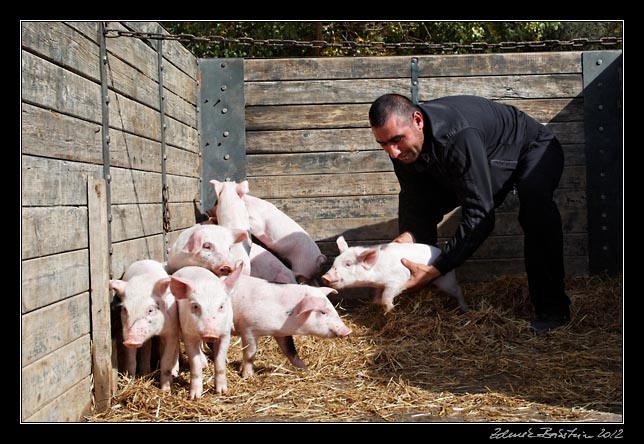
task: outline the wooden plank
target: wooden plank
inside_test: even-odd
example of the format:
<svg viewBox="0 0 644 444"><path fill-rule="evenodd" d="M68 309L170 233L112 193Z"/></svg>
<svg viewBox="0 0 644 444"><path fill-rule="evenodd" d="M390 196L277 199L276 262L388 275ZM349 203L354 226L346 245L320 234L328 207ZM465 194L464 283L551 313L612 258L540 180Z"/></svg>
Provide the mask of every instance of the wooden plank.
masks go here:
<svg viewBox="0 0 644 444"><path fill-rule="evenodd" d="M169 205L171 230L175 230L189 227L197 223L197 211L200 215L204 211L199 207L198 202L181 202L179 203L172 203Z"/></svg>
<svg viewBox="0 0 644 444"><path fill-rule="evenodd" d="M295 194L300 194L296 189L300 186L304 187L312 185L316 186L314 182L319 179L332 180L338 175L364 173L382 173L393 172L393 168L390 158L382 149L377 151L304 153L300 154L284 154L277 156L253 155L247 156L248 171L253 173L248 177L267 176L274 177L289 174L294 182L291 185L290 190ZM578 183L580 188L585 186L583 167L564 167L564 181L572 180ZM329 192L334 193L331 183L324 185L317 184L317 193L314 189L313 193L325 195ZM349 187L338 191L343 194L355 194L353 188ZM372 177L374 182L380 180L380 175L373 175L360 177ZM303 175L316 175L307 179ZM358 186L358 182L352 182L354 188ZM572 187L566 181L566 187Z"/></svg>
<svg viewBox="0 0 644 444"><path fill-rule="evenodd" d="M380 150L374 139L370 129L366 128L308 129L292 130L288 129L271 131L247 131L246 136L247 154L276 154L300 152L345 151ZM570 131L562 142L567 143L582 143L580 128L583 115L576 112L581 110L576 103L562 110L556 107L550 108L560 110L559 114L547 116L556 119L548 125L571 125L571 127L552 127L560 134L570 128ZM547 111L534 104L527 106L532 100L526 100L523 107L534 116ZM315 123L307 123L300 126L323 126L323 124Z"/></svg>
<svg viewBox="0 0 644 444"><path fill-rule="evenodd" d="M21 304L23 315L39 308L55 303L69 297L89 290L89 268L88 249L62 253L29 260L22 260L22 293Z"/></svg>
<svg viewBox="0 0 644 444"><path fill-rule="evenodd" d="M138 203L160 203L162 200L162 195L161 174L159 173L118 168L110 168L112 178L111 185L111 205Z"/></svg>
<svg viewBox="0 0 644 444"><path fill-rule="evenodd" d="M193 201L200 202L200 178L188 177L176 175L167 175L167 182L169 190L169 200L172 202L191 202Z"/></svg>
<svg viewBox="0 0 644 444"><path fill-rule="evenodd" d="M126 268L134 261L145 259L151 259L163 262L163 252L165 248L162 235L155 235L119 242L112 243L113 252L111 256L111 273L113 278L120 278L123 274Z"/></svg>
<svg viewBox="0 0 644 444"><path fill-rule="evenodd" d="M23 48L55 63L95 81L100 81L99 64L99 49L96 43L84 37L81 33L62 22L42 21L24 21L21 25L21 43Z"/></svg>
<svg viewBox="0 0 644 444"><path fill-rule="evenodd" d="M196 60L187 50L181 51L174 42L164 41L164 59L173 55L177 56L182 55L185 60L181 57L177 57L164 67L164 88L196 107ZM158 77L157 54L156 49L147 44L145 40L128 37L107 38L106 43L107 50L147 76L156 81ZM108 22L106 28L122 30L143 30L145 26L132 22L126 23ZM151 26L153 30L144 32L159 32L159 25L151 21L145 28ZM184 71L175 66L180 64Z"/></svg>
<svg viewBox="0 0 644 444"><path fill-rule="evenodd" d="M418 60L419 77L442 76L472 76L476 75L491 76L525 75L536 74L581 74L581 52L547 52L533 53L528 52L524 53L492 54L470 54L417 56Z"/></svg>
<svg viewBox="0 0 644 444"><path fill-rule="evenodd" d="M341 57L278 59L249 59L245 61L245 81L303 80L308 79L330 79L393 78L398 77L409 78L410 64L412 56L383 56L381 57ZM547 52L543 53L441 55L425 55L413 56L419 59L419 74L424 77L431 76L501 75L543 73L581 73L581 52Z"/></svg>
<svg viewBox="0 0 644 444"><path fill-rule="evenodd" d="M22 71L21 82L22 101L33 104L66 114L84 119L97 123L101 123L100 85L72 72L23 50L22 55Z"/></svg>
<svg viewBox="0 0 644 444"><path fill-rule="evenodd" d="M156 52L143 45L146 50L145 54L139 57L140 64L134 67L124 62L116 56L108 58L109 82L110 88L120 94L149 107L156 111L160 110L159 90L157 70L158 58ZM167 70L164 65L164 85L166 105L164 109L166 114L188 125L196 127L197 116L196 111L196 105L187 101L184 97L179 96L167 87L166 80L171 81L172 72L179 72L172 65L168 65ZM190 84L192 90L196 89L196 82L191 79ZM111 43L114 39L109 38L106 44ZM138 40L130 39L132 43ZM191 92L194 100L195 93Z"/></svg>
<svg viewBox="0 0 644 444"><path fill-rule="evenodd" d="M287 173L294 174L322 174L331 172L336 173L392 171L392 165L388 155L381 149L376 151L338 152L291 154L283 154L279 156L247 156L247 170L256 176L279 175Z"/></svg>
<svg viewBox="0 0 644 444"><path fill-rule="evenodd" d="M463 77L456 79L447 77L433 78L419 78L419 101L424 101L443 96L466 94L476 90L476 94L491 99L571 98L583 95L583 82L580 74L557 74L553 75L501 76Z"/></svg>
<svg viewBox="0 0 644 444"><path fill-rule="evenodd" d="M162 210L162 203L156 203L154 204L134 204L112 205L111 238L113 242L117 242L129 239L162 233L163 229Z"/></svg>
<svg viewBox="0 0 644 444"><path fill-rule="evenodd" d="M246 106L265 105L285 105L339 103L370 103L384 93L389 92L409 95L410 85L410 79L374 79L332 80L248 82L245 83L244 94L246 101Z"/></svg>
<svg viewBox="0 0 644 444"><path fill-rule="evenodd" d="M246 142L247 154L275 154L299 152L344 151L349 151L353 152L368 149L374 150L381 149L376 143L370 128L350 129L341 129L290 130L266 131L246 131ZM255 173L249 169L249 173Z"/></svg>
<svg viewBox="0 0 644 444"><path fill-rule="evenodd" d="M21 376L21 416L23 420L31 416L42 407L55 399L75 385L89 376L91 371L90 335L84 335L78 339L64 346L23 368Z"/></svg>
<svg viewBox="0 0 644 444"><path fill-rule="evenodd" d="M578 97L571 98L554 98L514 100L497 100L501 103L508 103L516 107L534 118L543 124L555 122L583 122L584 118L583 109L583 99Z"/></svg>
<svg viewBox="0 0 644 444"><path fill-rule="evenodd" d="M294 160L286 161L293 175L282 175L282 169L275 168L275 175L253 176L248 175L250 194L266 199L285 198L362 195L398 194L400 189L396 176L391 165L388 171L370 172L362 172L357 162L351 162L348 168L338 168L328 169L334 173L321 173L308 168L310 162L302 165L293 154ZM560 183L558 188L585 189L586 173L584 166L565 166ZM388 164L384 163L379 169L384 170ZM355 173L349 172L355 164ZM321 160L317 165L324 164ZM313 174L299 174L304 172Z"/></svg>
<svg viewBox="0 0 644 444"><path fill-rule="evenodd" d="M400 188L395 174L391 171L387 172L344 173L300 175L248 176L250 193L264 199L271 198L288 198L342 195L398 194Z"/></svg>
<svg viewBox="0 0 644 444"><path fill-rule="evenodd" d="M22 260L79 249L87 248L87 209L83 207L30 207L22 209Z"/></svg>
<svg viewBox="0 0 644 444"><path fill-rule="evenodd" d="M21 361L23 368L48 354L90 332L90 310L88 292L80 294L24 315L21 320L21 336L22 340L21 355Z"/></svg>
<svg viewBox="0 0 644 444"><path fill-rule="evenodd" d="M97 165L23 155L21 159L22 163L21 187L22 206L87 205L87 193L83 189L87 182L88 177L99 177L103 174L101 167Z"/></svg>
<svg viewBox="0 0 644 444"><path fill-rule="evenodd" d="M21 112L22 116L21 124L21 142L22 154L31 154L39 156L56 158L98 164L102 164L101 129L101 125L72 117L53 111L30 105L22 102Z"/></svg>
<svg viewBox="0 0 644 444"><path fill-rule="evenodd" d="M166 146L166 170L167 174L183 175L193 177L200 177L201 167L201 159L198 153L191 151L199 148L195 145L190 151L170 146Z"/></svg>
<svg viewBox="0 0 644 444"><path fill-rule="evenodd" d="M108 229L106 183L104 179L89 179L87 184L88 200L90 275L91 322L92 336L92 372L94 376L94 392L97 412L102 412L109 408L111 398L116 392L118 368L112 368L112 352L110 296L109 282L110 278L110 245L108 239Z"/></svg>
<svg viewBox="0 0 644 444"><path fill-rule="evenodd" d="M340 216L344 218L397 218L398 195L369 195L367 196L333 196L310 198L276 199L266 199L274 204L281 210L299 223L308 220L316 220L320 223L330 223L321 219L334 219ZM571 211L581 210L585 211L586 205L586 190L564 189L557 189L555 193L555 200L560 208L564 208ZM519 206L518 197L509 193L504 203L496 211L501 212L517 212Z"/></svg>
<svg viewBox="0 0 644 444"><path fill-rule="evenodd" d="M253 106L246 107L245 112L246 130L248 134L253 131L282 130L360 128L369 129L368 112L371 104L328 104L326 105L287 105ZM555 99L551 100L533 99L526 100L507 100L502 102L531 112L535 118L543 123L547 123L558 116L566 106L570 105L570 99ZM561 122L550 123L554 132L559 136L562 143L583 143L583 114L576 116L580 121L575 123ZM577 108L575 112L580 112L582 108ZM247 145L252 146L247 139ZM529 107L528 102L532 103Z"/></svg>
<svg viewBox="0 0 644 444"><path fill-rule="evenodd" d="M197 80L196 58L187 48L177 41L169 40L164 41L163 55L166 59L176 66L186 74L193 80ZM144 32L159 32L166 35L171 34L158 23L150 22L124 22L123 25L132 30Z"/></svg>
<svg viewBox="0 0 644 444"><path fill-rule="evenodd" d="M247 106L287 104L370 103L385 92L390 92L409 95L410 83L409 79L357 79L353 80L323 80L276 82L245 82L245 96ZM549 75L461 77L457 79L440 77L436 78L419 78L419 98L420 102L448 95L471 94L475 90L477 95L493 99L515 99L570 98L580 96L583 91L583 82L580 74L555 74Z"/></svg>
<svg viewBox="0 0 644 444"><path fill-rule="evenodd" d="M160 122L159 113L155 110L131 99L116 93L110 89L109 95L110 99L109 114L110 124L110 128L118 129L154 140L155 141L160 141ZM179 147L192 147L196 146L198 139L196 127L186 125L170 116L166 116L165 122L166 126L166 143Z"/></svg>
<svg viewBox="0 0 644 444"><path fill-rule="evenodd" d="M85 416L90 414L92 406L91 392L92 380L91 376L87 376L52 401L44 405L32 415L22 421L29 422L49 423L56 422L81 422Z"/></svg>

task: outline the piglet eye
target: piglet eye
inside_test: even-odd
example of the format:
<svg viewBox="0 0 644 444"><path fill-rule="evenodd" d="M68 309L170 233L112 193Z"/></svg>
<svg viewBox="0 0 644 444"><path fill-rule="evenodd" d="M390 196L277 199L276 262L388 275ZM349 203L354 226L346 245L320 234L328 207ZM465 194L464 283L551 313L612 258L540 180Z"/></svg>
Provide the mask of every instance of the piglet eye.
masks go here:
<svg viewBox="0 0 644 444"><path fill-rule="evenodd" d="M327 311L323 310L320 310L320 313L323 315L327 315Z"/></svg>
<svg viewBox="0 0 644 444"><path fill-rule="evenodd" d="M220 311L223 311L224 309L224 304L221 304L219 308Z"/></svg>
<svg viewBox="0 0 644 444"><path fill-rule="evenodd" d="M207 242L202 245L202 249L208 250L212 250L213 248L213 244L209 242Z"/></svg>
<svg viewBox="0 0 644 444"><path fill-rule="evenodd" d="M147 310L147 315L150 315L154 313L155 312L155 308L153 307L149 307Z"/></svg>
<svg viewBox="0 0 644 444"><path fill-rule="evenodd" d="M350 264L352 263L348 261L343 263L344 267L349 268L350 268L352 264Z"/></svg>
<svg viewBox="0 0 644 444"><path fill-rule="evenodd" d="M200 309L200 305L198 303L194 302L191 305L191 309L193 313L199 313Z"/></svg>

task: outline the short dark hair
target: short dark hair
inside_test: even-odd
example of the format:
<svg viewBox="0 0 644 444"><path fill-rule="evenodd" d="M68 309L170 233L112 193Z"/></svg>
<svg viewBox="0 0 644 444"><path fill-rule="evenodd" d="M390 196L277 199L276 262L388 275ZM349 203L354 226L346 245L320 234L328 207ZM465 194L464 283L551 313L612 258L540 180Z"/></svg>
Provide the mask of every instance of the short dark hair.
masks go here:
<svg viewBox="0 0 644 444"><path fill-rule="evenodd" d="M385 94L376 99L372 104L369 111L369 119L371 127L375 128L379 128L384 125L391 114L395 114L401 117L411 116L418 108L410 99L402 95L390 93L391 94Z"/></svg>

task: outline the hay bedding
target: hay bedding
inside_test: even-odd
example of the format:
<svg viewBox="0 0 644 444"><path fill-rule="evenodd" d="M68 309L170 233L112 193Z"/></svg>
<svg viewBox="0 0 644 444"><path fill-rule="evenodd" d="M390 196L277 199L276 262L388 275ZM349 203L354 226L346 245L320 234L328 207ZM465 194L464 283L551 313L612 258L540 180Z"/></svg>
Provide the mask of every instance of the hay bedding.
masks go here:
<svg viewBox="0 0 644 444"><path fill-rule="evenodd" d="M568 279L567 290L572 301L573 321L570 326L536 337L529 329L530 310L524 277L506 277L487 283L464 285L466 300L474 310L460 315L454 300L438 292L426 291L398 296L395 310L385 317L379 308L368 301L339 300L338 311L354 333L344 339L324 339L302 336L294 337L299 353L309 370L299 370L290 365L272 338L261 338L255 363L257 375L244 381L238 373L242 353L239 338L234 337L228 356L228 393L224 396L213 393L212 361L204 371L204 396L198 401L188 401L190 375L184 354L179 377L173 381L171 394L158 390L158 372L145 377L131 378L120 375L118 390L108 410L85 418L91 422L129 422L133 421L186 422L494 422L622 421L622 282L619 278L591 277Z"/></svg>

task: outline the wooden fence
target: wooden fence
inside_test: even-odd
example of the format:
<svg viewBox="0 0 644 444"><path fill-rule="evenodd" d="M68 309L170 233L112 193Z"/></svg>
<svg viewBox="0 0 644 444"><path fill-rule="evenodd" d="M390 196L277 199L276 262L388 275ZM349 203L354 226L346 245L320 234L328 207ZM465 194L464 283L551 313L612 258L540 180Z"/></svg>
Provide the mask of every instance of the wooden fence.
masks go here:
<svg viewBox="0 0 644 444"><path fill-rule="evenodd" d="M21 219L21 417L24 422L77 421L93 407L106 408L116 380L108 314L108 278L119 277L132 261L148 258L164 261L166 247L203 213L201 191L203 163L199 121L200 80L198 59L176 41L129 37L107 38L103 55L99 22L22 22ZM341 233L353 244L385 242L397 235L397 183L388 157L373 140L366 117L371 102L384 92L410 93L410 57L283 59L250 59L243 62L246 177L253 195L269 200L301 224L331 259L336 253L335 240ZM420 101L451 94L475 94L518 106L552 128L563 143L566 162L563 176L556 194L564 222L566 271L570 276L589 273L589 243L587 209L586 120L584 108L583 52L418 56L418 88ZM511 194L498 213L495 232L458 272L462 281L477 281L523 271L522 233L516 220L518 201ZM165 33L158 24L150 22L107 22L110 29ZM457 211L440 226L441 237L448 238L459 220Z"/></svg>

